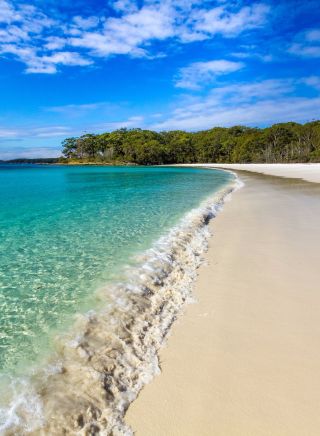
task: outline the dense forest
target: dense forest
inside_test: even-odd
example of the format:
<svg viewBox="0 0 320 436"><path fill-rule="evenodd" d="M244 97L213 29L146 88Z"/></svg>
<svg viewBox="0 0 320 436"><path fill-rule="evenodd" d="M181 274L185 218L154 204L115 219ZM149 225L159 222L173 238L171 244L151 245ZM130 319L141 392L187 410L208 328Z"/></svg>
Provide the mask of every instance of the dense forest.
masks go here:
<svg viewBox="0 0 320 436"><path fill-rule="evenodd" d="M277 124L266 128L251 128L243 126L236 126L228 128L218 127L199 132L169 131L160 132L138 129L122 129L101 134L86 134L80 137L67 138L63 142L63 155L62 162L128 163L146 165L181 163L210 162L231 163L236 162L240 163L261 162L271 163L282 162L320 162L320 121L313 121L303 125L293 122Z"/></svg>
<svg viewBox="0 0 320 436"><path fill-rule="evenodd" d="M15 158L17 159L5 160L7 161L1 160L0 159L0 163L11 164L25 164L23 163L30 164L48 164L59 163L61 159L57 158Z"/></svg>

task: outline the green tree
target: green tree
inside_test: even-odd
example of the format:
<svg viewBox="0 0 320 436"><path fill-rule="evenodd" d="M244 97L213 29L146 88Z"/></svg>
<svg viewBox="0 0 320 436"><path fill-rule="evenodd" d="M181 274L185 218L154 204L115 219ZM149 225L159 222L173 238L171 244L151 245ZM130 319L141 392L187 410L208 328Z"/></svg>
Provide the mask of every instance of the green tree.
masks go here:
<svg viewBox="0 0 320 436"><path fill-rule="evenodd" d="M243 126L235 126L228 128L217 127L208 130L192 133L179 130L174 131L156 132L149 130L124 128L98 135L86 134L78 138L68 138L63 141L62 146L63 155L68 159L88 160L94 162L102 161L144 164L159 164L209 162L299 162L320 161L320 121L313 121L304 125L292 122L286 123L281 123L262 129Z"/></svg>
<svg viewBox="0 0 320 436"><path fill-rule="evenodd" d="M73 137L69 137L71 138L66 138L62 143L62 153L65 157L69 159L75 157L77 157L77 138Z"/></svg>

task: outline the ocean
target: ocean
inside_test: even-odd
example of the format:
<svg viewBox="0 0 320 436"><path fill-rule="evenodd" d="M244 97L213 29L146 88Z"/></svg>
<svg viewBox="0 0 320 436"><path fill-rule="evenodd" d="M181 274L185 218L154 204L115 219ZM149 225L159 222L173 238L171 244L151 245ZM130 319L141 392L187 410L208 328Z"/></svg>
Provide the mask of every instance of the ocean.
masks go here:
<svg viewBox="0 0 320 436"><path fill-rule="evenodd" d="M173 167L129 167L10 165L0 165L0 391L0 431L26 434L42 426L51 434L62 429L76 430L66 424L63 415L70 416L70 423L79 409L97 409L77 420L80 429L95 423L127 435L121 416L138 391L157 372L156 351L189 294L199 258L207 240L206 221L215 214L235 180L233 175L224 171ZM93 392L86 398L88 389L75 393L75 384L83 383L90 372L96 371L94 381L86 380ZM140 354L135 340L142 344L141 370L132 375L138 365L132 359L133 354ZM53 406L52 391L63 392L63 398L69 398L68 408L58 399ZM105 423L101 425L103 401L108 404L109 413ZM52 428L47 422L54 414L59 417ZM101 361L107 359L111 370L106 370ZM80 404L71 401L75 395L81 398ZM127 339L123 337L123 330L130 331ZM96 391L102 387L104 399ZM104 381L108 372L109 382ZM50 385L50 393L44 387Z"/></svg>

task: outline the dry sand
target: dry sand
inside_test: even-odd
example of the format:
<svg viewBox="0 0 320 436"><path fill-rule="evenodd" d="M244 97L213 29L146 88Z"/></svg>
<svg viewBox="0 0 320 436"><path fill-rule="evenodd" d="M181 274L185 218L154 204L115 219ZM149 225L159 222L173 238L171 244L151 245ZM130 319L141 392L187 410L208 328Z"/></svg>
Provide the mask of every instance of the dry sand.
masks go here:
<svg viewBox="0 0 320 436"><path fill-rule="evenodd" d="M191 164L185 164L181 166L189 166L210 167L226 169L233 170L239 170L252 172L288 178L299 178L311 182L320 183L320 163L306 164L218 164L215 163L211 164L199 164L195 165Z"/></svg>
<svg viewBox="0 0 320 436"><path fill-rule="evenodd" d="M320 184L241 173L245 187L234 194L231 202L226 203L223 211L210 225L214 234L206 257L208 264L201 267L195 290L197 303L189 305L174 326L167 345L161 352L162 373L143 389L139 397L130 407L126 419L138 436L265 436L318 436L320 432L320 256Z"/></svg>

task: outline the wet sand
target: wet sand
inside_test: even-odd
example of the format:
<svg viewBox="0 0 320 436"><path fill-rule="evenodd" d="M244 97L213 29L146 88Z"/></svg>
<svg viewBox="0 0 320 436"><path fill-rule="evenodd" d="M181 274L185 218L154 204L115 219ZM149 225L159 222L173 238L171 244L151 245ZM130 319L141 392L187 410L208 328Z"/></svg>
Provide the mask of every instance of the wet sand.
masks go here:
<svg viewBox="0 0 320 436"><path fill-rule="evenodd" d="M174 325L166 347L160 351L162 373L143 389L137 400L130 406L126 419L138 436L186 436L190 435L243 436L315 436L320 434L320 322L319 318L320 296L320 225L320 184L245 173L238 173L246 185L226 204L223 211L210 224L213 235L206 258L207 264L200 267L194 293L197 303L186 306L185 312Z"/></svg>
<svg viewBox="0 0 320 436"><path fill-rule="evenodd" d="M238 170L252 172L257 173L288 178L296 178L311 182L320 183L320 163L316 163L278 164L219 164L215 163L213 164L190 164L176 165L179 166L190 166L209 167L226 169L233 170Z"/></svg>

